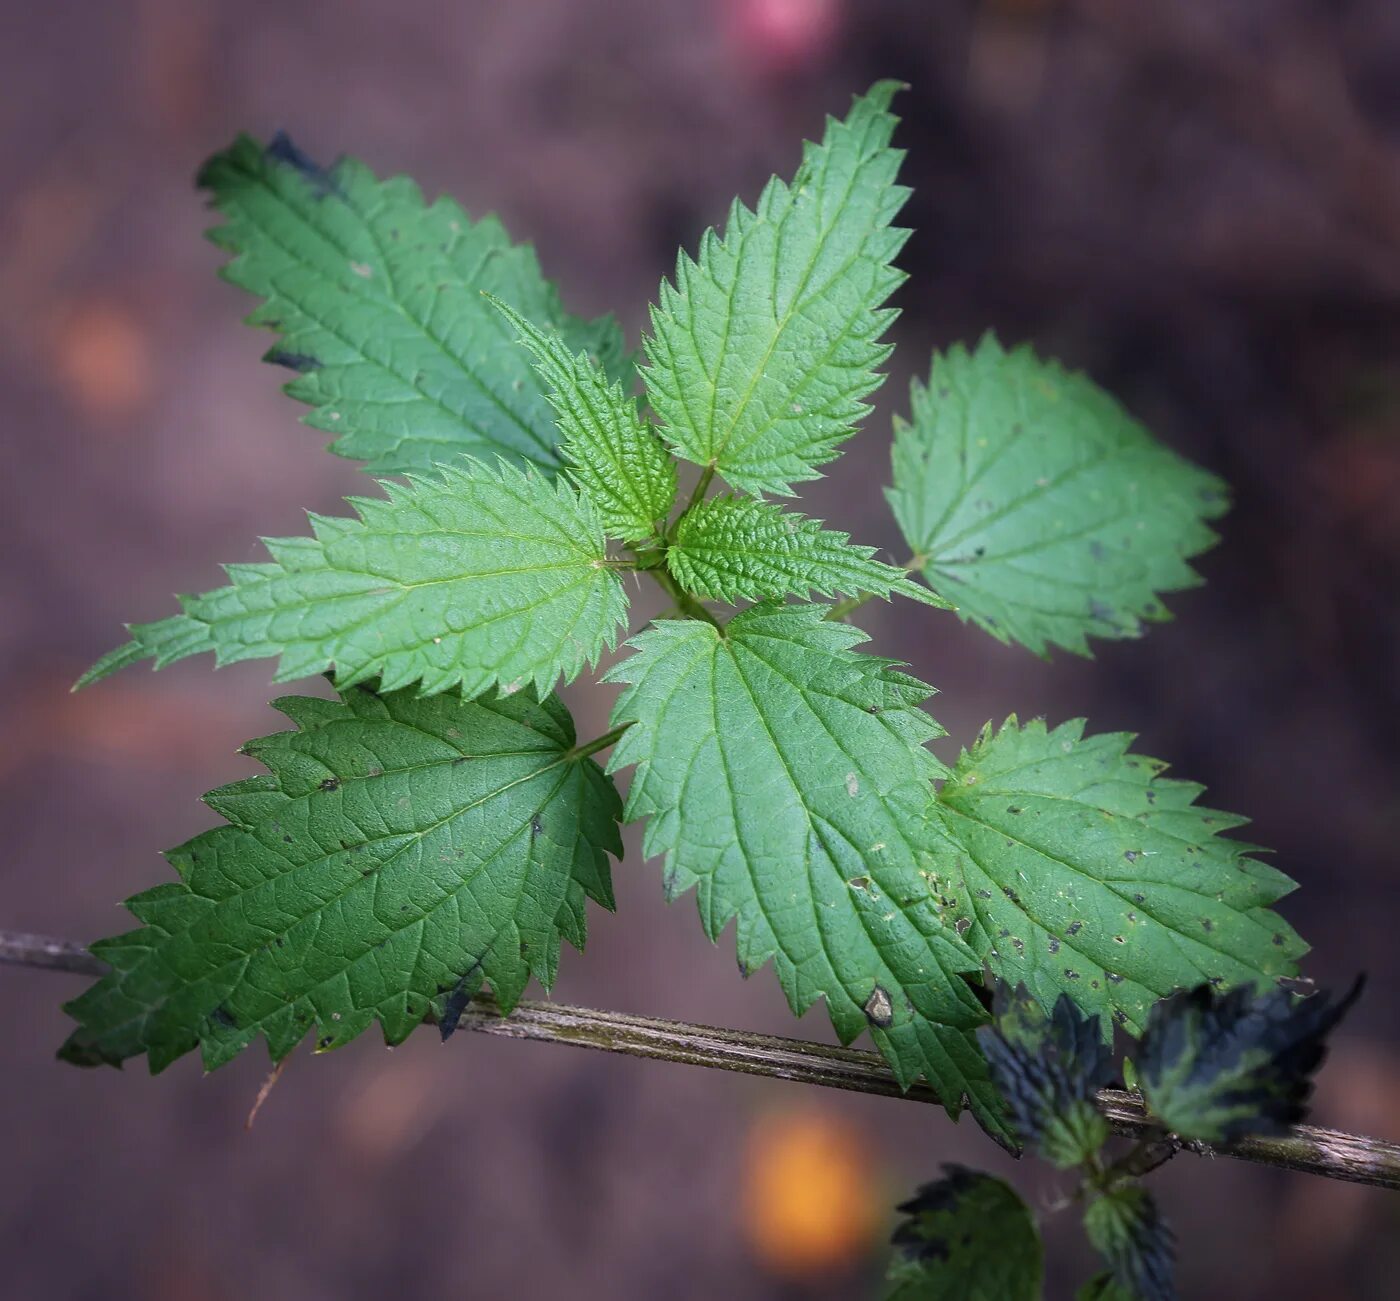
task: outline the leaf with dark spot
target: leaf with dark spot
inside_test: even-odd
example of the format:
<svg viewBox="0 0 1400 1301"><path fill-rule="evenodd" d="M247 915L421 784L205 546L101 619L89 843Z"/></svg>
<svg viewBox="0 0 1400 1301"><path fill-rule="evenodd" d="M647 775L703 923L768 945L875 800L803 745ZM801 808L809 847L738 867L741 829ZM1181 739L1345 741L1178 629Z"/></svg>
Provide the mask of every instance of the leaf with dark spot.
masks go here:
<svg viewBox="0 0 1400 1301"><path fill-rule="evenodd" d="M1098 1014L1107 1033L1110 1015L1121 1012L1133 1033L1140 1033L1156 1000L1210 978L1245 986L1293 974L1306 946L1268 906L1292 890L1294 882L1254 857L1255 847L1221 834L1244 820L1198 806L1199 786L1163 777L1164 763L1132 753L1129 734L1086 735L1082 719L1051 729L1038 719L1021 726L1013 716L1000 728L987 727L941 787L934 805L958 866L956 919L972 920L965 937L1003 982L1024 984L1047 1012L1066 989L1084 1011ZM995 938L1005 930L1025 941L1024 951L999 944Z"/></svg>

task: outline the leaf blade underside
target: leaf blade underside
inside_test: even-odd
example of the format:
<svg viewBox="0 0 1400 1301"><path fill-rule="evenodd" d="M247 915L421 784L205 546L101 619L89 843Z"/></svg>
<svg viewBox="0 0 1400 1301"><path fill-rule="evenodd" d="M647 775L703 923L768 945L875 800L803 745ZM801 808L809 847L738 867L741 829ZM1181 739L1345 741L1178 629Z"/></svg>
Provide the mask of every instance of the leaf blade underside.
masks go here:
<svg viewBox="0 0 1400 1301"><path fill-rule="evenodd" d="M1154 440L1114 399L1082 375L1038 359L1027 346L1007 352L989 334L972 353L960 345L934 357L927 385L913 381L910 421L896 420L890 505L931 586L956 605L960 615L1004 642L1014 640L1043 656L1054 644L1087 656L1089 637L1120 638L1141 636L1144 623L1171 617L1159 595L1200 585L1188 561L1218 540L1208 523L1229 506L1224 484Z"/></svg>

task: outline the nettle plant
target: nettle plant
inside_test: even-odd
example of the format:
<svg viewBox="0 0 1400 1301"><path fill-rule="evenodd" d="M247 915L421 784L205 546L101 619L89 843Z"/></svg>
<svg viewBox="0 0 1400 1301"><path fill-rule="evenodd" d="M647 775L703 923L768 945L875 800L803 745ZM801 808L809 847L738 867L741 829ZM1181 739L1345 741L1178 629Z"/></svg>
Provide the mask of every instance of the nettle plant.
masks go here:
<svg viewBox="0 0 1400 1301"><path fill-rule="evenodd" d="M382 182L351 159L323 170L281 135L265 148L245 136L204 167L230 280L263 300L249 321L281 336L266 358L298 372L287 388L339 452L387 479L347 517L312 516L310 536L267 540L268 562L227 566L228 583L147 624L82 679L212 650L219 664L274 656L278 682L328 674L338 697L292 696L275 702L297 727L245 746L268 771L206 797L226 822L169 853L179 877L129 901L140 928L92 946L111 970L66 1008L78 1023L61 1055L83 1065L145 1055L156 1072L195 1048L213 1069L261 1036L278 1062L309 1034L319 1051L340 1047L377 1022L392 1045L427 1020L448 1035L484 985L508 1013L532 977L551 987L564 940L583 948L588 899L610 909L621 822L641 819L668 898L694 891L708 936L734 925L742 974L771 963L796 1015L822 999L843 1043L868 1032L903 1087L925 1078L955 1118L964 1106L1003 1147L1033 1144L1056 1166L1083 1168L1077 1200L1111 1270L1085 1296L1170 1296L1170 1240L1138 1176L1181 1139L1226 1143L1297 1120L1339 1004L1290 992L1304 943L1271 908L1294 884L1225 833L1243 820L1198 806L1199 789L1130 750L1130 736L1007 719L946 766L925 747L944 732L923 708L932 688L871 653L847 619L872 595L952 610L1002 641L1088 653L1089 637L1126 638L1168 615L1160 596L1197 582L1188 560L1210 545L1228 497L1220 481L1163 447L1090 380L991 339L936 355L895 434L890 504L913 555L900 567L780 503L837 457L880 382L902 243L891 83L878 84L808 147L793 181L771 180L753 209L738 203L663 286L636 366L614 321L569 316L529 249L402 177ZM891 1296L1034 1296L1042 1268L1033 1217L1004 1182L956 1168L909 1203L891 1271ZM656 580L674 608L634 634L604 680L622 684L608 733L581 743L556 691L626 637L632 574ZM1134 1076L1161 1130L1116 1160L1095 1093L1114 1079L1114 1028L1136 1037ZM677 462L699 469L681 494Z"/></svg>

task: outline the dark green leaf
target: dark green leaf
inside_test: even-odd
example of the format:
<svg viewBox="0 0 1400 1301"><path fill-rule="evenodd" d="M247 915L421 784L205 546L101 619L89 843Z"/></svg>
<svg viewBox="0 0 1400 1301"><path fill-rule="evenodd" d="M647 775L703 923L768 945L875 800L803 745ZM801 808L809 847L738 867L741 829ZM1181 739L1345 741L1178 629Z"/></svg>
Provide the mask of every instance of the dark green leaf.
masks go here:
<svg viewBox="0 0 1400 1301"><path fill-rule="evenodd" d="M1109 1125L1096 1106L1096 1093L1113 1079L1112 1055L1102 1036L1099 1018L1082 1014L1067 994L1061 994L1049 1018L1022 986L1009 994L1005 985L998 989L996 1023L978 1031L978 1038L1021 1140L1035 1145L1046 1160L1062 1169L1082 1164L1095 1155L1111 1135Z"/></svg>
<svg viewBox="0 0 1400 1301"><path fill-rule="evenodd" d="M1326 993L1301 998L1283 988L1260 994L1243 987L1218 996L1207 984L1174 996L1154 1006L1136 1059L1141 1087L1153 1115L1175 1134L1212 1143L1231 1143L1249 1134L1280 1134L1304 1118L1315 1072L1325 1056L1327 1037L1359 996L1363 982L1359 979L1345 997L1333 1005Z"/></svg>
<svg viewBox="0 0 1400 1301"><path fill-rule="evenodd" d="M894 1254L888 1271L886 1301L1036 1301L1040 1294L1043 1265L1041 1239L1030 1211L1013 1189L1000 1179L948 1163L943 1180L922 1186L915 1197L898 1208L908 1217L893 1234Z"/></svg>
<svg viewBox="0 0 1400 1301"><path fill-rule="evenodd" d="M213 791L206 802L229 821L168 854L181 879L138 895L128 905L144 927L92 946L113 970L66 1008L79 1023L62 1055L81 1064L115 1063L144 1052L155 1072L199 1045L207 1069L220 1065L262 1034L278 1060L314 1028L318 1049L340 1046L379 1020L388 1043L399 1043L431 1011L440 1019L488 980L503 1007L514 1006L531 975L548 987L557 969L561 938L583 945L585 895L611 907L607 854L621 855L617 826L620 803L611 782L592 761L575 757L572 719L554 697L538 703L530 691L475 700L352 689L339 701L293 697L275 702L301 729L253 741L246 747L271 773Z"/></svg>
<svg viewBox="0 0 1400 1301"><path fill-rule="evenodd" d="M1117 1285L1139 1301L1175 1301L1177 1293L1173 1277L1175 1250L1173 1235L1163 1219L1152 1196L1136 1184L1127 1184L1100 1196L1089 1204L1084 1213L1085 1230L1090 1242L1111 1267L1113 1278Z"/></svg>

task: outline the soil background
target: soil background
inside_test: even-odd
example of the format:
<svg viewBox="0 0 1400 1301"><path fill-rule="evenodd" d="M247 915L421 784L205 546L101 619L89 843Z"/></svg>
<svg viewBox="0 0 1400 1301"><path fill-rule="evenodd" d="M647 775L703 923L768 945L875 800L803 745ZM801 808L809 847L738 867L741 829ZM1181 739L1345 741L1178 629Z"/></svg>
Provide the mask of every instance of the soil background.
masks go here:
<svg viewBox="0 0 1400 1301"><path fill-rule="evenodd" d="M173 594L216 584L218 562L258 558L257 536L290 534L364 484L353 464L326 455L258 357L268 341L238 324L253 303L217 279L193 172L236 131L288 130L314 156L354 152L382 174L405 171L532 241L576 311L618 310L634 339L675 252L797 158L797 144L877 77L900 76L912 227L891 378L843 462L804 495L808 511L894 554L899 539L884 506L890 418L933 348L992 329L1088 369L1173 446L1227 477L1238 498L1201 589L1170 599L1178 618L1143 639L1045 662L911 604L869 610L875 645L936 684L947 758L989 718L1088 715L1095 730L1125 729L1233 811L1302 888L1282 909L1314 944L1308 974L1334 987L1366 968L1372 985L1339 1037L1316 1098L1319 1122L1400 1138L1400 867L1400 681L1400 7L1391 0L728 0L460 0L450 3L5 0L0 9L0 408L8 466L0 475L0 924L88 940L124 927L117 901L165 877L158 851L210 825L200 794L252 771L235 747L278 726L267 664L130 673L74 697L67 686L132 621L166 614ZM54 1062L74 978L11 969L0 975L0 1290L12 1298L473 1297L841 1298L873 1295L892 1204L949 1160L1007 1169L1047 1217L1050 1297L1066 1297L1093 1268L1069 1215L1048 1213L1063 1186L928 1108L478 1036L296 1055L250 1134L242 1123L267 1067L258 1050L206 1079L189 1058L153 1081L142 1068L84 1073ZM1242 1300L1389 1297L1400 1274L1400 1199L1376 1191L1183 1155L1155 1181L1182 1243L1183 1296ZM739 980L729 937L709 946L688 899L668 908L631 835L614 916L594 913L587 957L567 952L554 996L560 1001L829 1039L820 1010L794 1024L770 972ZM602 731L611 691L573 689L581 735Z"/></svg>

